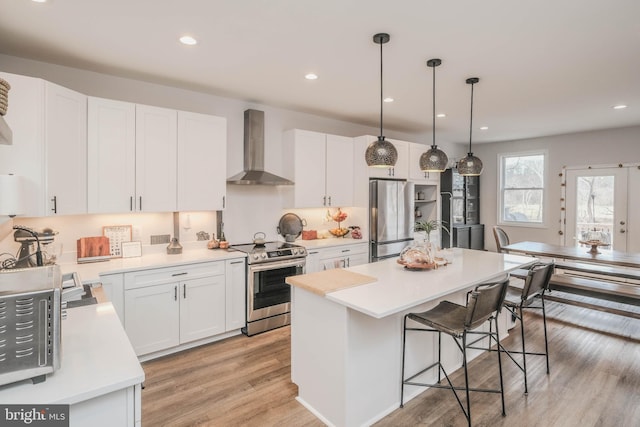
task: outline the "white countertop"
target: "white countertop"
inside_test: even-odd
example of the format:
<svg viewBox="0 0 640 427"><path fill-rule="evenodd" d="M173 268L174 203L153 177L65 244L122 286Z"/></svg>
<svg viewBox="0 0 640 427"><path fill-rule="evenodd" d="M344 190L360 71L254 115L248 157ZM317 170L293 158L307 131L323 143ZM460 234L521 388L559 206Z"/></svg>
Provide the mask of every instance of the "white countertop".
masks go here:
<svg viewBox="0 0 640 427"><path fill-rule="evenodd" d="M533 264L538 259L530 257L456 248L452 250L452 263L434 270L410 271L397 263L397 258L392 258L377 262L352 267L347 270L378 278L376 282L333 292L326 294L326 298L376 318L381 318L398 313L421 304L476 285L497 277L507 272Z"/></svg>
<svg viewBox="0 0 640 427"><path fill-rule="evenodd" d="M63 274L73 272L77 272L83 283L91 283L100 281L99 274L106 274L119 273L163 267L177 266L201 262L218 261L237 258L245 258L246 254L238 251L219 249L210 250L205 248L195 248L193 249L185 249L182 254L177 254L169 255L164 252L152 254L147 254L139 257L125 258L114 258L107 261L90 263L63 262L59 264Z"/></svg>
<svg viewBox="0 0 640 427"><path fill-rule="evenodd" d="M143 382L145 375L111 303L105 303L67 309L67 318L61 321L62 344L61 368L48 376L45 382L34 384L28 380L0 387L0 401L4 404L74 404Z"/></svg>

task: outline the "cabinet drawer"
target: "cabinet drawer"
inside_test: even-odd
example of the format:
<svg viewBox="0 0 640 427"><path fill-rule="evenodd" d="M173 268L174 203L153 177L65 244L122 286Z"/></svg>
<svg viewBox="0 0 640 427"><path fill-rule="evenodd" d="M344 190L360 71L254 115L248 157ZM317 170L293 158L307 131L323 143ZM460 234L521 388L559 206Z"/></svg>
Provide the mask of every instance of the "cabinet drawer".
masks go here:
<svg viewBox="0 0 640 427"><path fill-rule="evenodd" d="M166 267L148 270L138 271L124 274L125 278L125 289L133 289L167 283L209 276L225 275L225 262L209 262L202 263L171 267Z"/></svg>
<svg viewBox="0 0 640 427"><path fill-rule="evenodd" d="M325 260L331 258L343 257L356 254L366 254L368 249L366 242L360 244L346 245L342 246L324 249L320 250L320 259Z"/></svg>

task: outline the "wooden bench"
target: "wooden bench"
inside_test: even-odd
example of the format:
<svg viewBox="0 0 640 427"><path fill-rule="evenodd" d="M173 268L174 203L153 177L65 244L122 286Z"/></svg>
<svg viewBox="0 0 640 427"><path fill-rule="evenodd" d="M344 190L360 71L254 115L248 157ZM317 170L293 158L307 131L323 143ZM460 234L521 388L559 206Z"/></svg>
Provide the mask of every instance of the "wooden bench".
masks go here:
<svg viewBox="0 0 640 427"><path fill-rule="evenodd" d="M550 290L573 294L637 306L640 306L640 285L603 280L602 278L594 277L593 278L573 276L569 274L554 274L550 281ZM577 301L557 296L552 291L544 295L546 300L555 301L584 307L616 314L640 319L640 312L633 311L601 306L582 301ZM593 267L589 265L590 269L589 272L594 272Z"/></svg>
<svg viewBox="0 0 640 427"><path fill-rule="evenodd" d="M608 265L591 263L583 263L577 262L564 261L560 262L556 262L556 270L561 270L585 273L592 275L610 276L614 280L621 279L617 281L626 281L623 279L630 279L640 281L640 271L636 269L626 268L622 268Z"/></svg>

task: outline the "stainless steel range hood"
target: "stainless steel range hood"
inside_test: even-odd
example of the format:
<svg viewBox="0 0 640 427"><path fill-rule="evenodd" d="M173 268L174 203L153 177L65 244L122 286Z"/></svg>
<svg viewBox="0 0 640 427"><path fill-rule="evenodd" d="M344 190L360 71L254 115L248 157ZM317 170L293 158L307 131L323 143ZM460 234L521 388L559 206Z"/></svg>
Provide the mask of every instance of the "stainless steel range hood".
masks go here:
<svg viewBox="0 0 640 427"><path fill-rule="evenodd" d="M0 116L0 144L9 145L13 144L12 143L12 132L5 120L4 117Z"/></svg>
<svg viewBox="0 0 640 427"><path fill-rule="evenodd" d="M244 170L240 173L233 176L227 179L227 183L231 184L254 185L291 185L295 183L285 178L264 171L264 111L248 109L244 113Z"/></svg>

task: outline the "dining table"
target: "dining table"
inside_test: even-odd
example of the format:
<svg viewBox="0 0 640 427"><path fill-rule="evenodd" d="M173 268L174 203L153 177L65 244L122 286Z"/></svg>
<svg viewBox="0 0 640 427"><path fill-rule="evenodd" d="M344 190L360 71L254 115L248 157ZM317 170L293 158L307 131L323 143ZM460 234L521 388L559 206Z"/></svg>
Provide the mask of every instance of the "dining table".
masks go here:
<svg viewBox="0 0 640 427"><path fill-rule="evenodd" d="M530 241L522 241L502 247L510 253L517 253L540 257L580 261L622 267L640 268L640 253L633 253L600 248L598 253L592 253L589 248L577 246L565 246L554 244Z"/></svg>

